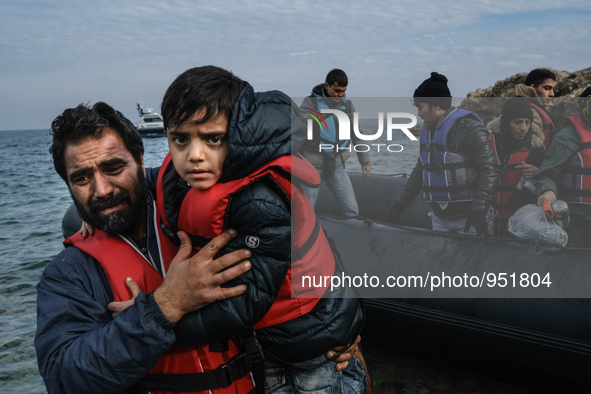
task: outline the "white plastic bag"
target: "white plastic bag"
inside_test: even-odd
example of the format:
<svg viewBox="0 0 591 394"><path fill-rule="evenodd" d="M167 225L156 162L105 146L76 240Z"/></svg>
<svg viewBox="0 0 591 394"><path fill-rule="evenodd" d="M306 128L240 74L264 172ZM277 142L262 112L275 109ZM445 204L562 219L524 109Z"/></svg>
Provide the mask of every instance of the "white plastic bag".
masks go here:
<svg viewBox="0 0 591 394"><path fill-rule="evenodd" d="M524 206L517 210L515 214L508 220L508 230L518 238L534 240L553 245L566 246L568 239L567 233L551 219L547 217L542 208L532 204Z"/></svg>

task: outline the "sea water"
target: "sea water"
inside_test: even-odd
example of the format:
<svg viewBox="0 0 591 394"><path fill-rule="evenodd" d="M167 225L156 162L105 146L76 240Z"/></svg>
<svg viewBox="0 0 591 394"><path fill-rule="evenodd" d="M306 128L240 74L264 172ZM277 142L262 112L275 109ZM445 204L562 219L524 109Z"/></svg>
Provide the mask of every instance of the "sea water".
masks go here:
<svg viewBox="0 0 591 394"><path fill-rule="evenodd" d="M0 393L46 393L42 379L39 375L33 342L36 329L36 286L46 265L62 248L61 222L65 211L72 201L64 182L56 173L48 150L51 138L48 130L27 130L23 131L0 131ZM418 141L410 141L401 131L392 141L380 140L370 142L376 144L399 144L403 146L402 152L393 152L370 150L371 173L387 175L410 172L414 166L418 153ZM158 167L168 150L166 138L143 139L145 147L145 166ZM377 131L377 120L361 120L360 127L371 132ZM360 172L360 166L354 153L347 163L347 171Z"/></svg>

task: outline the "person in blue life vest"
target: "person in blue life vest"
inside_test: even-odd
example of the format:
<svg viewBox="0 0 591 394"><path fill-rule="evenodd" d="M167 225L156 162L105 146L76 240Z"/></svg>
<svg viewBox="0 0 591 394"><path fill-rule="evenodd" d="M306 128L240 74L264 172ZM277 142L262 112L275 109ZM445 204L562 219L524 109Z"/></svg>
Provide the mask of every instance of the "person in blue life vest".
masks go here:
<svg viewBox="0 0 591 394"><path fill-rule="evenodd" d="M528 204L535 204L537 200L536 190L531 180L536 173L546 154L544 146L544 135L542 131L532 129L533 111L524 97L515 97L507 100L503 106L501 116L488 123L493 151L500 170L500 178L495 186L492 204L495 214L495 233L501 237L510 237L507 227L509 218L521 207Z"/></svg>
<svg viewBox="0 0 591 394"><path fill-rule="evenodd" d="M430 202L431 210L432 230L463 234L491 236L493 226L494 214L489 210L493 194L493 188L499 178L499 172L490 142L488 132L481 119L474 113L451 106L452 99L447 83L447 77L432 71L431 77L424 81L415 91L413 97L414 104L418 109L418 114L424 122L420 137L420 156L402 191L398 195L389 213L389 220L394 223L398 223L404 210L422 189L424 198Z"/></svg>
<svg viewBox="0 0 591 394"><path fill-rule="evenodd" d="M265 357L252 365L256 385L269 393L297 393L332 389L336 393L365 393L368 387L363 363L359 357L351 358L347 368L341 371L324 355L333 348L355 343L363 321L362 305L351 289L310 288L302 284L302 275L321 277L340 274L334 253L301 186L318 184L320 180L314 167L295 152L305 132L303 124L292 124L292 117L299 120L298 109L286 95L277 91L255 93L250 85L226 70L211 65L186 70L168 87L162 102L162 114L170 150L158 172L156 191L158 221L166 233L173 234L180 230L187 231L196 247L230 227L240 234L224 248L223 253L248 247L252 252L252 270L227 284L247 284L247 291L243 296L216 302L213 307L187 316L174 327L178 342L185 345L219 342L236 333L255 333L257 348ZM177 241L169 237L169 247Z"/></svg>
<svg viewBox="0 0 591 394"><path fill-rule="evenodd" d="M532 180L537 189L538 197L537 204L541 207L549 200L554 202L557 198L568 203L570 219L570 225L565 229L568 235L568 247L590 248L591 219L591 87L587 87L582 93L577 103L577 113L565 119L564 128L556 133L549 150L537 173Z"/></svg>
<svg viewBox="0 0 591 394"><path fill-rule="evenodd" d="M353 217L358 216L359 210L354 191L345 167L346 162L354 145L360 142L357 136L353 132L350 140L340 140L338 133L338 122L335 114L322 114L321 109L334 109L343 111L348 117L352 125L355 109L353 103L344 96L348 86L348 78L345 72L339 69L333 69L327 74L325 82L314 87L310 96L305 98L300 107L305 120L321 116L325 120L319 124L313 121L313 139L306 141L302 154L308 160L312 163L317 170L322 180L337 199L343 217ZM369 153L365 152L356 152L364 179L368 177L371 171ZM320 188L303 187L314 209L315 208Z"/></svg>

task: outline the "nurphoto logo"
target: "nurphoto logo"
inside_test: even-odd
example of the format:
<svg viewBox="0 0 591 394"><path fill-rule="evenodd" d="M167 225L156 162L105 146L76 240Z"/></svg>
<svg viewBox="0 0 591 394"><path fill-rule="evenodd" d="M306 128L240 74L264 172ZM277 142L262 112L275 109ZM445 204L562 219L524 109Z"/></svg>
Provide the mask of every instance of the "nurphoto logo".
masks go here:
<svg viewBox="0 0 591 394"><path fill-rule="evenodd" d="M379 153L381 147L385 148L388 152L402 152L403 146L399 144L340 144L339 141L346 141L351 140L351 122L353 125L353 131L358 139L364 141L374 141L382 137L384 130L384 112L378 112L378 129L376 133L372 134L362 134L359 128L359 116L358 112L353 112L353 123L345 112L337 109L327 109L323 108L318 111L311 108L306 107L301 110L311 118L307 118L307 140L314 140L314 122L320 131L320 135L319 152L324 152L331 153L345 150L359 152L368 152L374 147ZM386 116L386 137L388 141L392 141L393 130L400 130L412 141L418 140L409 130L417 124L417 120L416 116L410 113L402 112L388 112ZM399 123L401 120L411 120L407 123ZM339 127L335 127L335 117Z"/></svg>

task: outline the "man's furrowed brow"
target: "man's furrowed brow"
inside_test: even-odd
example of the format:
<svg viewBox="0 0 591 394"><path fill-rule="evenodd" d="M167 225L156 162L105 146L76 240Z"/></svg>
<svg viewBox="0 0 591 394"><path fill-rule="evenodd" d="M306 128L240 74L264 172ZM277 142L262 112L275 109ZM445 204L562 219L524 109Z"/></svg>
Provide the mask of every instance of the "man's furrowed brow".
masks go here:
<svg viewBox="0 0 591 394"><path fill-rule="evenodd" d="M128 160L125 159L120 157L114 157L112 158L106 159L100 162L99 166L103 167L107 167L119 164L127 164Z"/></svg>

